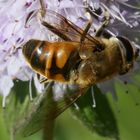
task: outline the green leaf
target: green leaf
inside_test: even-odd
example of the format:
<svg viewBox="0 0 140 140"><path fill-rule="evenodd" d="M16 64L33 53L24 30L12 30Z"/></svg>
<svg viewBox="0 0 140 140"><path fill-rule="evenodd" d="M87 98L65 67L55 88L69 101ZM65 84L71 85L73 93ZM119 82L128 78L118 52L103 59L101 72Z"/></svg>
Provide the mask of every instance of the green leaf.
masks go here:
<svg viewBox="0 0 140 140"><path fill-rule="evenodd" d="M75 116L82 121L83 124L93 132L95 132L102 136L108 137L111 138L119 139L119 134L116 120L109 103L105 95L101 93L101 92L97 86L95 86L93 87L94 91L94 94L96 102L96 106L97 107L93 108L93 98L91 94L91 90L89 89L87 93L76 102L76 104L79 108L80 109L75 108L75 106L72 107L72 111Z"/></svg>
<svg viewBox="0 0 140 140"><path fill-rule="evenodd" d="M14 128L16 127L17 123L20 119L25 113L25 111L29 103L29 100L27 96L26 96L27 91L29 91L28 88L28 83L26 82L22 82L22 84L19 84L19 82L15 82L15 86L12 90L8 98L7 97L7 102L6 107L7 108L3 109L4 117L6 126L7 124L7 128L9 132L9 134L13 137L15 137L15 132Z"/></svg>
<svg viewBox="0 0 140 140"><path fill-rule="evenodd" d="M27 131L27 135L29 135L41 129L44 122L44 117L46 114L46 107L45 110L44 107L44 105L41 105L45 94L41 94L37 96L36 97L37 93L34 87L32 87L34 99L32 102L29 99L29 95L28 97L29 91L29 84L28 82L24 82L18 81L20 82L15 82L14 87L11 92L8 98L7 99L8 103L7 101L6 108L2 111L4 112L4 116L5 122L9 131L10 136L14 138L13 139L19 134L24 136ZM42 110L39 109L42 107ZM42 114L44 114L43 118L42 115ZM43 108L44 109L44 112L43 113ZM49 91L49 88L48 89Z"/></svg>
<svg viewBox="0 0 140 140"><path fill-rule="evenodd" d="M5 119L7 123L7 126L11 135L14 137L18 136L16 135L28 136L38 131L42 128L43 128L44 134L44 139L49 139L51 140L53 136L53 129L55 118L71 105L78 97L79 99L79 94L77 93L76 95L75 91L68 89L68 93L67 94L63 94L60 98L56 100L54 97L57 96L54 94L60 94L61 96L61 93L53 93L52 90L54 83L49 83L51 84L47 85L46 92L45 90L43 94L38 94L33 86L32 89L33 87L34 98L32 102L29 101L29 97L27 96L29 92L29 83L27 82L15 82L14 88L12 90L9 97L8 96L8 101L7 106L5 110Z"/></svg>

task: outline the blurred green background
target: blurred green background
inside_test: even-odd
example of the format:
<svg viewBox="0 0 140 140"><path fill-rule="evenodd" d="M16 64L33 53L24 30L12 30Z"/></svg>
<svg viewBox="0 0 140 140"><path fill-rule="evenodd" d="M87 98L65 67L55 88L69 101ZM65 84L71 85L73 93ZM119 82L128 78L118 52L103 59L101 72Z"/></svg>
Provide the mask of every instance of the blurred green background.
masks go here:
<svg viewBox="0 0 140 140"><path fill-rule="evenodd" d="M131 85L127 86L129 91L130 92L126 93L126 89L123 87L126 86L119 83L117 84L116 85L116 90L119 99L117 103L112 97L111 93L106 94L107 98L114 113L116 118L119 130L120 138L122 140L139 140L140 138L140 105L137 105L137 103L140 103L140 91L138 87L133 85ZM91 133L78 119L73 116L69 108L66 111L59 116L56 120L55 130L54 135L54 140L79 140L77 139L85 140L83 139L90 140L94 140L92 139L99 140L109 140L109 138L102 137L100 136L95 133ZM0 140L10 140L10 137L6 130L6 129L2 116L2 108L0 108ZM18 140L41 140L42 136L42 132L40 131L35 134L31 136L24 138L18 138ZM140 78L136 79L139 80L139 79Z"/></svg>

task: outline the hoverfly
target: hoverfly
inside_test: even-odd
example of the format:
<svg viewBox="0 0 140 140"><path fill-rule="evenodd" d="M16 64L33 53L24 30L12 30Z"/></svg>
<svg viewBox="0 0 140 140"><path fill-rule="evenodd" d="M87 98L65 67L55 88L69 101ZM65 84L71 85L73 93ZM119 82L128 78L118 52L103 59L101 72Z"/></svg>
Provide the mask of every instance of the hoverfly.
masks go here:
<svg viewBox="0 0 140 140"><path fill-rule="evenodd" d="M44 41L31 39L23 47L23 53L28 63L32 68L34 70L38 73L44 76L47 79L44 81L54 81L61 82L67 84L76 84L83 88L87 87L100 82L110 79L114 76L118 74L124 74L128 72L132 68L136 55L136 50L132 46L129 40L124 37L109 37L111 38L93 37L87 33L84 37L84 41L80 41L85 31L83 30L61 15L51 10L46 10L47 17L54 19L55 23L49 23L46 21L42 21L42 25L60 37L65 41L57 42L52 43L45 40Z"/></svg>
<svg viewBox="0 0 140 140"><path fill-rule="evenodd" d="M30 67L39 74L44 76L46 78L41 82L47 82L54 81L70 85L77 85L84 90L93 85L110 79L119 74L124 74L128 72L133 66L135 60L137 56L137 49L132 46L130 42L127 38L120 36L116 36L118 37L113 36L109 38L104 37L100 37L101 31L103 26L102 24L100 29L99 29L94 37L87 33L89 26L90 22L84 30L74 24L63 16L55 12L50 10L46 10L46 21L42 20L41 22L43 26L57 35L63 40L61 41L53 42L37 40L32 39L27 42L23 47L22 51L25 58ZM80 93L73 96L68 104L72 104L75 100L81 96L81 90ZM55 22L48 22L53 20Z"/></svg>
<svg viewBox="0 0 140 140"><path fill-rule="evenodd" d="M73 23L61 15L55 12L50 10L46 10L46 20L41 21L42 25L55 34L60 37L62 41L53 42L37 40L33 39L28 41L23 47L22 51L25 58L30 67L39 74L46 78L41 82L48 82L53 81L60 82L66 84L77 85L83 90L78 90L78 94L73 94L72 96L65 98L62 102L61 106L53 109L53 115L51 119L55 118L79 98L85 92L87 88L93 85L104 81L110 79L119 74L124 74L128 72L132 68L137 55L137 50L133 47L128 39L124 37L120 36L115 37L113 36L109 38L104 37L100 37L101 32L103 25L99 30L94 37L87 33L89 28L90 22L84 30L77 26ZM54 22L48 22L53 21Z"/></svg>

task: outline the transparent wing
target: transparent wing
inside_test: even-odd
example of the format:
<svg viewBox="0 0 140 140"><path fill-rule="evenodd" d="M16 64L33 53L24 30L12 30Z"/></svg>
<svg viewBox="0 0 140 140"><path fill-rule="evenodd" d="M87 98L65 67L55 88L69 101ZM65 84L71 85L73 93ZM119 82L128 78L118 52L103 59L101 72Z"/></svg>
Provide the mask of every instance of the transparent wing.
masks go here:
<svg viewBox="0 0 140 140"><path fill-rule="evenodd" d="M47 90L44 96L40 97L39 101L37 104L35 101L35 106L34 104L31 108L33 112L32 111L29 115L29 119L26 115L26 121L28 121L28 123L26 122L27 125L22 130L20 133L24 136L28 136L31 135L36 132L45 127L44 124L47 125L49 125L49 123L54 121L56 117L64 111L78 99L81 95L85 93L79 89L78 89L76 93L69 93L69 92L65 94L62 98L56 101L54 100L54 96L52 90L52 86L50 86ZM86 91L85 89L84 91Z"/></svg>
<svg viewBox="0 0 140 140"><path fill-rule="evenodd" d="M79 27L67 19L63 16L53 11L49 10L46 11L45 21L42 21L42 24L47 28L60 37L64 40L67 41L73 41L80 42L81 36L82 36L84 31ZM95 38L93 37L89 34L88 33L85 37L85 40L89 40L87 41L94 43L99 44L99 41Z"/></svg>

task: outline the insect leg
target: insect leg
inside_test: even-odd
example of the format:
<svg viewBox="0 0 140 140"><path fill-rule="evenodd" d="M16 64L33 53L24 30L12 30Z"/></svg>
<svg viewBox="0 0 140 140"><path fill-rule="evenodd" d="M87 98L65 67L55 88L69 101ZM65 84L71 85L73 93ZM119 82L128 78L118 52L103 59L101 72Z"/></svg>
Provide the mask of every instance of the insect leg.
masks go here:
<svg viewBox="0 0 140 140"><path fill-rule="evenodd" d="M105 20L104 21L97 30L95 34L96 37L102 36L101 35L104 29L109 23L110 19L110 15L108 11L106 10L104 13Z"/></svg>
<svg viewBox="0 0 140 140"><path fill-rule="evenodd" d="M43 83L49 82L48 81L48 79L47 78L40 80L41 85Z"/></svg>
<svg viewBox="0 0 140 140"><path fill-rule="evenodd" d="M40 6L41 6L40 11L41 17L44 17L46 12L44 0L39 0Z"/></svg>
<svg viewBox="0 0 140 140"><path fill-rule="evenodd" d="M93 85L91 88L91 93L93 101L93 105L92 105L94 109L96 106L96 100L95 99Z"/></svg>
<svg viewBox="0 0 140 140"><path fill-rule="evenodd" d="M81 37L80 41L81 43L84 42L86 36L92 24L93 19L90 13L88 11L86 14L88 18L89 19L85 28Z"/></svg>

